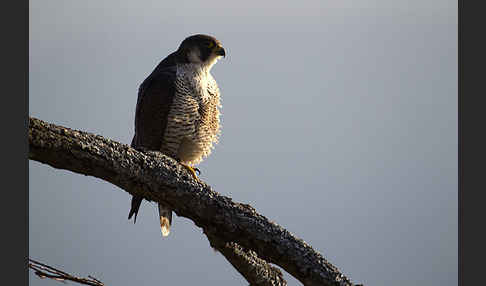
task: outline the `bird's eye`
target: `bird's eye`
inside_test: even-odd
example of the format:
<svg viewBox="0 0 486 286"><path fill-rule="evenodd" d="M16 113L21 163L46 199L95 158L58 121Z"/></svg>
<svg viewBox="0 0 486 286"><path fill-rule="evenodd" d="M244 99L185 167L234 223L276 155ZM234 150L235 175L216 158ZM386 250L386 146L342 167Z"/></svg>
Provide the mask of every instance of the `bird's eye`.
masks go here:
<svg viewBox="0 0 486 286"><path fill-rule="evenodd" d="M215 44L211 41L207 42L206 41L206 45L208 48L212 48L214 45Z"/></svg>

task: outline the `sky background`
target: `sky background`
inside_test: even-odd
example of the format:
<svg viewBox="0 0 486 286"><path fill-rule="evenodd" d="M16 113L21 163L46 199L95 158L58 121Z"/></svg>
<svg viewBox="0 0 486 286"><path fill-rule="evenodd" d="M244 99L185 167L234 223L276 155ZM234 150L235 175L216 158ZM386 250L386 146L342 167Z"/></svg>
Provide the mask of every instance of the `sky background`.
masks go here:
<svg viewBox="0 0 486 286"><path fill-rule="evenodd" d="M457 1L448 0L394 1L385 0L299 1L95 1L46 0L30 1L29 80L29 114L42 120L93 133L127 144L131 141L134 131L134 117L138 86L161 60L176 49L185 37L199 33L211 34L221 41L228 54L211 69L222 93L222 136L211 156L198 166L202 170L201 178L222 194L255 207L259 212L310 244L354 282L369 285L457 285L457 183ZM144 201L135 225L127 219L130 203L130 194L104 181L29 161L29 257L83 276L92 275L110 285L247 285L246 281L220 254L213 251L201 230L188 219L174 216L171 235L166 239L161 238L156 204ZM57 281L39 279L29 270L30 285L60 285ZM290 286L301 284L285 273Z"/></svg>

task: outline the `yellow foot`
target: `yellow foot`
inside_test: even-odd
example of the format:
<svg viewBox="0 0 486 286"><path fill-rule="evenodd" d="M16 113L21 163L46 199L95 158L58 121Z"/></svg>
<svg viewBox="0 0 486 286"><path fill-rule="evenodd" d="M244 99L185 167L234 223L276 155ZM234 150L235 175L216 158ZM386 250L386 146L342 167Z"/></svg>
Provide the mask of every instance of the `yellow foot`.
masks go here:
<svg viewBox="0 0 486 286"><path fill-rule="evenodd" d="M194 179L199 180L196 174L197 171L200 175L200 170L197 168L192 167L183 163L180 164L185 167L192 175Z"/></svg>

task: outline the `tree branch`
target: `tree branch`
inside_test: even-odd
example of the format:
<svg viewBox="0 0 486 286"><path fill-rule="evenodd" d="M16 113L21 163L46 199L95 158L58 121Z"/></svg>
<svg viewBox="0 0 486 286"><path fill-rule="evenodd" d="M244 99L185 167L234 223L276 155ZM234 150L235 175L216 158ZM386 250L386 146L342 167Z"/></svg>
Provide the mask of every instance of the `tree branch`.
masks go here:
<svg viewBox="0 0 486 286"><path fill-rule="evenodd" d="M93 277L89 276L87 278L77 277L73 275L67 273L55 268L42 263L29 258L28 267L34 270L36 275L41 278L48 278L59 281L63 282L67 281L71 281L86 285L95 286L105 286L102 282Z"/></svg>
<svg viewBox="0 0 486 286"><path fill-rule="evenodd" d="M134 195L141 195L149 201L162 202L170 206L177 215L191 219L198 226L202 228L210 241L238 270L248 280L244 273L252 273L251 269L259 264L243 263L245 269L238 268L232 259L237 259L241 262L248 261L268 262L265 266L269 273L268 277L282 277L268 263L272 263L281 267L305 285L354 285L331 264L309 245L280 226L259 214L249 205L234 202L228 197L223 196L214 191L206 183L194 181L188 171L174 160L158 152L141 153L127 145L116 142L97 135L47 123L31 117L29 124L29 158L62 169L103 179ZM257 276L249 283L257 285L263 276ZM232 247L233 255L225 254L228 247ZM269 285L285 285L268 280Z"/></svg>
<svg viewBox="0 0 486 286"><path fill-rule="evenodd" d="M206 234L211 246L221 252L225 257L252 286L264 286L268 285L277 286L286 286L287 282L284 280L282 272L277 268L273 267L266 261L258 257L254 251L245 249L236 243L234 242L225 242L213 236Z"/></svg>

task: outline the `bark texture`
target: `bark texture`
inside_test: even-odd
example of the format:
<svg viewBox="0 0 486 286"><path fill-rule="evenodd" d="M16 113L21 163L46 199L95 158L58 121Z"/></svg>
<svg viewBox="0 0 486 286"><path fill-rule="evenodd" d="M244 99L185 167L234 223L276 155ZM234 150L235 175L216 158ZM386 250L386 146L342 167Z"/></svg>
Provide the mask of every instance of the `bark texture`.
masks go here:
<svg viewBox="0 0 486 286"><path fill-rule="evenodd" d="M49 165L53 167L103 179L134 195L142 195L146 200L160 202L169 205L177 215L191 219L197 226L201 227L208 238L212 247L220 251L251 285L287 285L280 271L268 263L280 266L305 285L354 285L340 271L309 245L280 226L261 215L250 205L234 202L229 197L223 196L216 192L207 184L195 181L185 168L172 159L157 152L140 152L126 145L89 133L51 124L31 117L29 123L29 158Z"/></svg>

